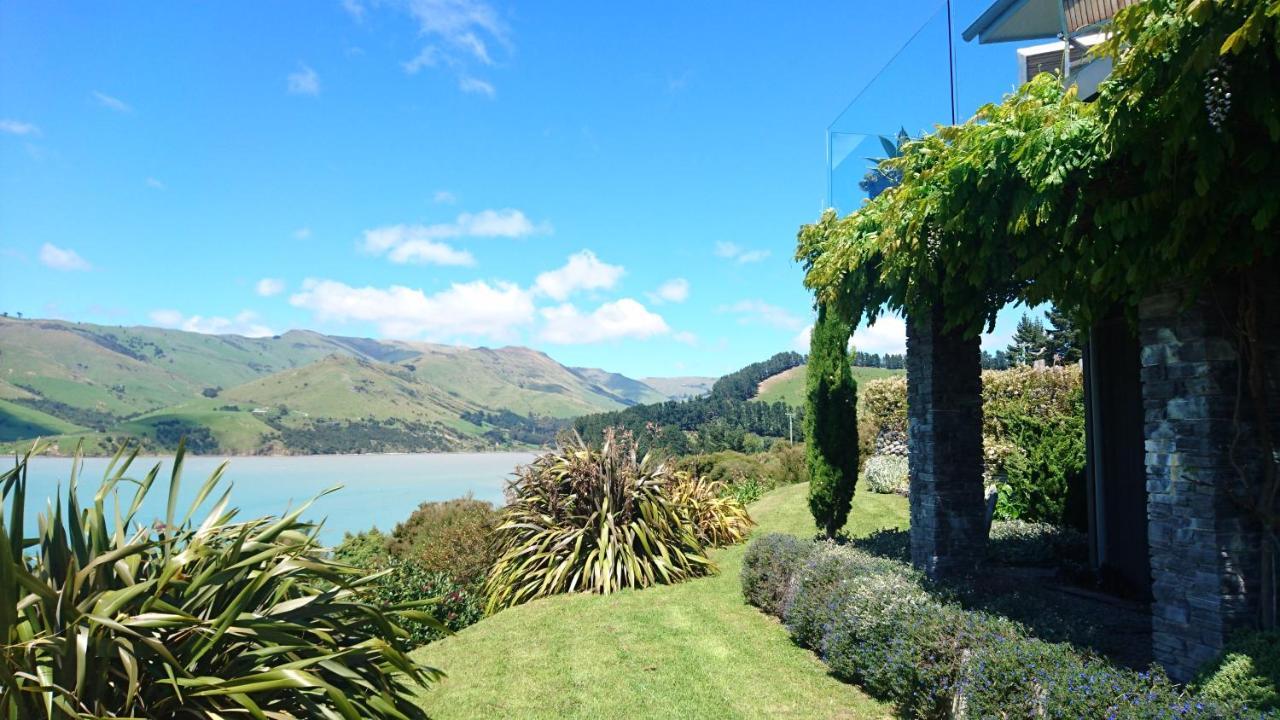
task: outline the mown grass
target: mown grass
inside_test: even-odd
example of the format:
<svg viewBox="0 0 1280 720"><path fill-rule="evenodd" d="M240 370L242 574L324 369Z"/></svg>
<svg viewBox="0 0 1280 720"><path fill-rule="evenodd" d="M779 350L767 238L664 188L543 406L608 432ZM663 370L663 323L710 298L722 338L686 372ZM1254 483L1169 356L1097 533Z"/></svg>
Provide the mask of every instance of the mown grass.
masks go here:
<svg viewBox="0 0 1280 720"><path fill-rule="evenodd" d="M422 695L422 703L433 718L888 718L888 710L853 686L833 679L815 655L794 645L780 625L743 601L738 578L745 546L741 545L713 553L719 575L678 584L606 596L576 595L549 598L506 610L451 637L415 651L415 659L445 670L451 676ZM807 537L815 533L806 502L807 484L773 490L750 507L760 533L781 531ZM847 529L858 535L883 527L905 527L907 512L904 498L859 493Z"/></svg>

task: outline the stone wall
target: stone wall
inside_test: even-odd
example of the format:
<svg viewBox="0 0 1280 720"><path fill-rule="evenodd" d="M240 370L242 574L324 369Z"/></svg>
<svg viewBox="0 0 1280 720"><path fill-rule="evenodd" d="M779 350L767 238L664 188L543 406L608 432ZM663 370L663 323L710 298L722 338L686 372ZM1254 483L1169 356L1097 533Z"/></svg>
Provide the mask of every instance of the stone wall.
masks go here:
<svg viewBox="0 0 1280 720"><path fill-rule="evenodd" d="M983 554L986 540L986 511L983 492L982 413L979 339L942 331L941 313L936 310L927 317L910 317L907 324L908 421L912 563L933 578L963 572L971 568Z"/></svg>
<svg viewBox="0 0 1280 720"><path fill-rule="evenodd" d="M1180 287L1144 299L1139 308L1150 550L1153 604L1153 655L1174 678L1188 680L1201 664L1219 653L1227 636L1237 627L1251 625L1258 618L1258 527L1250 521L1239 500L1240 470L1256 481L1262 471L1253 426L1246 422L1237 437L1237 389L1241 368L1235 331L1237 303L1236 283L1221 283L1192 296ZM1266 290L1263 323L1272 385L1269 403L1272 425L1280 430L1280 393L1273 384L1280 381L1280 292L1274 283ZM1246 397L1241 412L1249 413Z"/></svg>

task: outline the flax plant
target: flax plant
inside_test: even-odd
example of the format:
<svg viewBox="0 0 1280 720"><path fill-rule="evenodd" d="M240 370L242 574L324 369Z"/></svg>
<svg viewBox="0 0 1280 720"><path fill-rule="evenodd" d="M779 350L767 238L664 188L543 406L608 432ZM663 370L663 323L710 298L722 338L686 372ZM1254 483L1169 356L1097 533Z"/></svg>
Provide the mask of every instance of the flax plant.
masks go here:
<svg viewBox="0 0 1280 720"><path fill-rule="evenodd" d="M626 588L642 588L661 583L672 583L714 572L715 568L706 554L696 521L669 490L676 477L667 465L654 463L649 456L639 457L631 434L607 430L600 450L591 449L577 436L559 450L545 454L520 471L508 490L509 502L496 534L500 555L487 578L488 613L552 594L575 592L611 593Z"/></svg>
<svg viewBox="0 0 1280 720"><path fill-rule="evenodd" d="M184 450L181 445L173 463L164 518L153 521L140 512L159 475L159 463L137 480L127 477L138 451L116 453L89 507L81 507L77 498L79 454L75 459L67 491L50 500L34 537L25 536L30 452L0 477L0 495L9 517L0 517L0 719L131 717L284 719L289 718L425 718L412 699L412 684L426 686L442 673L411 661L401 619L436 622L420 609L429 599L385 608L368 601L366 588L373 578L328 560L317 540L318 526L301 519L311 502L281 516L238 520L222 482L225 464L204 481L186 511L178 509ZM195 516L209 499L217 498L201 519Z"/></svg>

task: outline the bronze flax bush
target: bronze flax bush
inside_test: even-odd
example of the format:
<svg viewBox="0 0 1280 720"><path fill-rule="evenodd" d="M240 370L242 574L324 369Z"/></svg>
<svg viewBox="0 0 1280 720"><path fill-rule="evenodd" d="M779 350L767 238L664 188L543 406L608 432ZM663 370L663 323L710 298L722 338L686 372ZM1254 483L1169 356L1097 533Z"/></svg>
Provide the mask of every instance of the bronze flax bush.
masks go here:
<svg viewBox="0 0 1280 720"><path fill-rule="evenodd" d="M744 534L745 512L737 501L725 498L694 513L688 503L691 495L703 494L679 489L687 480L664 464L653 465L649 456L639 457L631 434L606 430L600 450L593 449L576 437L555 451L543 455L519 471L508 489L508 504L495 534L500 554L486 581L489 613L541 597L568 592L610 593L625 588L641 588L661 583L673 583L716 571L706 554L706 539L726 539ZM706 524L706 512L716 518L715 524Z"/></svg>
<svg viewBox="0 0 1280 720"><path fill-rule="evenodd" d="M371 580L352 568L327 561L316 539L317 527L300 519L310 502L283 516L237 521L226 490L218 491L225 464L203 483L189 509L182 513L177 505L184 450L181 444L174 462L165 517L153 523L138 514L158 475L158 464L139 481L125 477L136 454L117 453L89 508L78 505L75 468L65 496L56 498L40 517L37 537L24 537L28 454L0 477L0 490L9 518L0 518L0 719L139 717L170 718L425 718L413 700L413 683L424 687L443 673L411 661L401 620L436 622L419 608L430 600L387 607L368 601L364 589ZM202 520L194 515L209 498L218 498Z"/></svg>

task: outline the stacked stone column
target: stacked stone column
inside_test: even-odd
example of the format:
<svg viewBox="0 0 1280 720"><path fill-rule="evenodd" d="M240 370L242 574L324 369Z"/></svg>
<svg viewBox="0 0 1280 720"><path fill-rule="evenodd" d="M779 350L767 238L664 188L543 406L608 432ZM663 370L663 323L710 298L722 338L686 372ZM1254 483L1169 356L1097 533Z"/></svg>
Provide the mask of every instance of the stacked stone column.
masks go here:
<svg viewBox="0 0 1280 720"><path fill-rule="evenodd" d="M978 337L966 338L959 332L943 332L944 321L939 308L921 317L909 317L907 324L908 440L909 456L912 563L933 578L967 573L984 553L987 533L982 475L983 464L980 342Z"/></svg>
<svg viewBox="0 0 1280 720"><path fill-rule="evenodd" d="M1139 305L1139 331L1142 348L1142 389L1145 418L1145 456L1153 604L1153 656L1174 678L1186 681L1204 663L1220 653L1226 639L1235 628L1254 624L1258 617L1260 531L1241 502L1242 474L1253 484L1261 481L1261 463L1249 395L1238 391L1244 369L1237 334L1238 284L1223 282L1192 295L1180 287L1148 297ZM1274 283L1265 288L1260 322L1271 385L1267 402L1272 428L1280 427L1280 293Z"/></svg>

